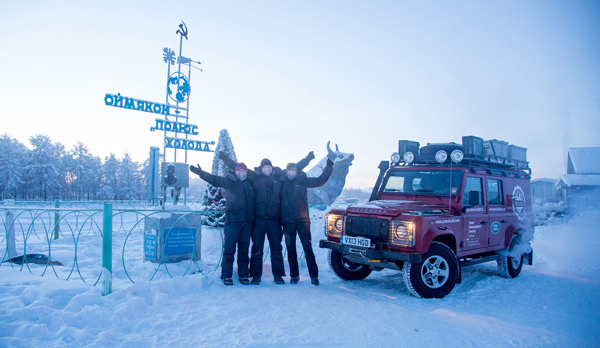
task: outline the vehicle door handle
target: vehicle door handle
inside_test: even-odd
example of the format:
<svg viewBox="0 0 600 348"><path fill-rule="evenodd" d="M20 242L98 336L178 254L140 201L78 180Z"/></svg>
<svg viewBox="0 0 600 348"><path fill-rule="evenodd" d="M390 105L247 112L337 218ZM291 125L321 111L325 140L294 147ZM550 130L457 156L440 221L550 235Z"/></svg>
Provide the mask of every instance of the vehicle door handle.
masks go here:
<svg viewBox="0 0 600 348"><path fill-rule="evenodd" d="M489 223L486 221L482 221L480 224L484 225Z"/></svg>
<svg viewBox="0 0 600 348"><path fill-rule="evenodd" d="M503 223L507 223L509 221L505 220L502 220L499 222Z"/></svg>

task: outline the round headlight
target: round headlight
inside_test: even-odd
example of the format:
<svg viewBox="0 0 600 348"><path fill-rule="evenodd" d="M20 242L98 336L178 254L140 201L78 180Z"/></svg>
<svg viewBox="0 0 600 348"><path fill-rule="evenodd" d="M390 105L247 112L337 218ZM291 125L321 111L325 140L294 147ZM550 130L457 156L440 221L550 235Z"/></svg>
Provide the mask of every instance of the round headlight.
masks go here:
<svg viewBox="0 0 600 348"><path fill-rule="evenodd" d="M400 159L400 155L396 152L394 152L391 156L391 160L392 164L396 164L399 163Z"/></svg>
<svg viewBox="0 0 600 348"><path fill-rule="evenodd" d="M404 162L408 164L412 163L414 161L414 157L415 157L413 153L409 151L409 152L404 153L403 158Z"/></svg>
<svg viewBox="0 0 600 348"><path fill-rule="evenodd" d="M408 233L407 229L403 224L399 224L395 229L395 235L398 239L402 239L406 237Z"/></svg>
<svg viewBox="0 0 600 348"><path fill-rule="evenodd" d="M441 164L442 163L443 163L447 160L448 156L446 152L444 150L440 150L436 153L435 157L436 161Z"/></svg>
<svg viewBox="0 0 600 348"><path fill-rule="evenodd" d="M335 229L341 232L343 228L343 219L339 218L335 221L334 225Z"/></svg>
<svg viewBox="0 0 600 348"><path fill-rule="evenodd" d="M451 159L454 163L458 163L462 161L464 157L464 155L462 151L457 149L457 150L452 151L451 155Z"/></svg>

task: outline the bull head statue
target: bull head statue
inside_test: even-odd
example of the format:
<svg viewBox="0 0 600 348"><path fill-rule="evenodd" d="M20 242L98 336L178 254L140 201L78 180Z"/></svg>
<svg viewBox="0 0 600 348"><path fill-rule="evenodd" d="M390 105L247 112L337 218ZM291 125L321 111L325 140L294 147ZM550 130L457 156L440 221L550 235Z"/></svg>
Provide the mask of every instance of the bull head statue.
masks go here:
<svg viewBox="0 0 600 348"><path fill-rule="evenodd" d="M355 156L351 153L344 153L340 151L337 143L335 146L336 150L334 152L330 147L330 141L327 142L327 150L330 158L335 157L332 174L326 184L320 187L308 189L308 203L312 205L324 205L328 206L332 204L339 195L341 194L345 184L346 177L349 171L349 166L351 166ZM311 177L316 177L320 175L326 166L327 161L327 157L325 157L317 164L308 171L307 175Z"/></svg>

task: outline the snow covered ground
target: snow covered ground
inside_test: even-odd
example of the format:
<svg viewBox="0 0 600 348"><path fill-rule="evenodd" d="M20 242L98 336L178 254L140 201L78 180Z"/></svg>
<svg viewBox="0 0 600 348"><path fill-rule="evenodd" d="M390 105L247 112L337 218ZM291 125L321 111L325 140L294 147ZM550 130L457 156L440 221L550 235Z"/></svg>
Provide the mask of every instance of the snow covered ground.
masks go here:
<svg viewBox="0 0 600 348"><path fill-rule="evenodd" d="M135 249L135 235L130 236L124 253L126 260L121 261L121 250L115 251L113 293L103 298L100 286L93 286L93 276L99 267L101 244L93 234L82 236L78 256L85 283L76 275L65 281L65 271L57 266L58 279L51 272L41 277L38 266L32 266L32 273L4 264L0 265L0 347L190 347L235 346L264 347L391 347L406 346L429 347L595 347L600 346L600 234L597 227L600 221L600 212L584 214L564 223L536 228L533 266L526 266L517 279L500 278L493 262L464 269L463 280L446 298L425 300L410 296L398 272L388 271L376 272L363 281L349 282L339 280L327 265L327 251L318 248L318 240L322 238L322 212L314 212L313 241L320 270L321 286L311 286L306 268L301 268L301 282L297 285L274 285L267 264L261 286L223 286L219 279L219 271L210 266L218 257L219 241L218 232L206 230L203 238L204 272L181 276L190 264L170 265L173 280L161 269L151 282L153 264L141 262L141 251ZM131 283L123 273L122 262L135 283Z"/></svg>

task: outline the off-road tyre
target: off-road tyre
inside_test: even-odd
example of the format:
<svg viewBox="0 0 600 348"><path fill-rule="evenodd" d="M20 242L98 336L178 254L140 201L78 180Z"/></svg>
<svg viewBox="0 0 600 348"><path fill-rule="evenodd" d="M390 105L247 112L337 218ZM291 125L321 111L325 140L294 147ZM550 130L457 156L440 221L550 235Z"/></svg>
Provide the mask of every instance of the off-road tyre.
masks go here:
<svg viewBox="0 0 600 348"><path fill-rule="evenodd" d="M406 286L412 295L421 298L442 298L451 292L457 282L459 274L459 264L455 254L447 245L433 240L430 245L429 250L423 256L421 263L413 263L405 262L403 266L403 278Z"/></svg>
<svg viewBox="0 0 600 348"><path fill-rule="evenodd" d="M497 261L498 269L501 276L507 278L513 278L517 277L520 273L523 266L524 254L517 257L514 257L506 255L502 255ZM511 241L510 245L507 251L509 252L513 251L515 247L519 244L521 240L519 236L515 236Z"/></svg>
<svg viewBox="0 0 600 348"><path fill-rule="evenodd" d="M342 254L338 251L334 250L329 250L329 255L328 257L330 266L334 272L337 276L344 280L361 280L366 278L372 271L368 266L360 264L350 262L343 258Z"/></svg>

